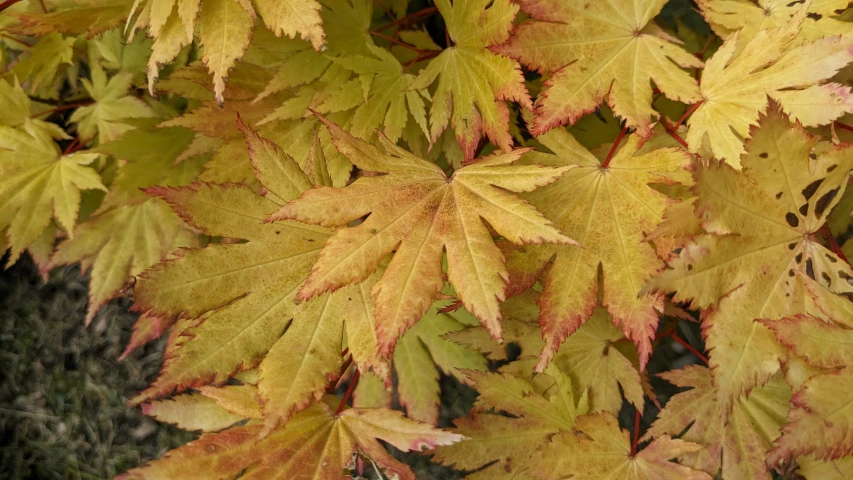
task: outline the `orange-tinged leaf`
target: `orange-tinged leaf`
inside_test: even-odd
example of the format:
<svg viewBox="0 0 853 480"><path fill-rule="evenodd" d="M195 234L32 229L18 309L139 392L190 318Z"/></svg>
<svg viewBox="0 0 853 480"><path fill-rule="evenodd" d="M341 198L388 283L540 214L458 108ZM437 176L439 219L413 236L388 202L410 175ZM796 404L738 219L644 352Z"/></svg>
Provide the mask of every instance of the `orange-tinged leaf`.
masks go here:
<svg viewBox="0 0 853 480"><path fill-rule="evenodd" d="M511 151L512 141L509 131L509 113L505 101L514 101L527 108L532 108L519 65L514 60L497 55L486 48L507 41L518 7L507 0L437 0L436 4L446 23L449 36L454 43L429 63L414 82L411 89L423 89L439 79L430 110L430 140L434 145L449 124L453 129L466 159L472 159L484 133L493 144L507 152Z"/></svg>
<svg viewBox="0 0 853 480"><path fill-rule="evenodd" d="M298 297L304 300L351 283L361 281L374 272L381 261L396 248L396 252L382 277L373 288L381 352L389 354L400 335L426 311L443 287L442 254L447 252L448 278L465 307L481 321L495 338L501 337L499 301L504 299L506 272L501 254L484 224L484 219L502 236L515 243L573 243L571 239L560 233L533 207L507 192L531 191L558 178L569 167L555 168L534 165L512 166L524 150L486 157L458 170L449 179L440 168L385 141L385 154L369 143L352 136L322 116L337 148L362 170L388 174L361 178L347 187L311 189L271 216L270 220L294 219L325 226L343 226L368 214L368 218L358 226L340 229L326 244Z"/></svg>
<svg viewBox="0 0 853 480"><path fill-rule="evenodd" d="M534 152L525 156L521 162L556 167L574 167L555 182L526 196L531 202L564 233L580 242L583 248L572 246L543 248L556 252L556 259L548 273L540 303L544 345L537 368L541 372L564 340L588 320L599 303L598 284L603 284L603 305L612 316L613 320L637 346L640 354L640 368L644 368L651 352L651 342L664 304L661 294L639 294L648 278L665 267L651 246L643 242L646 233L653 231L662 220L664 210L671 200L650 187L650 183L668 182L664 176L684 169L690 160L682 150L667 147L635 156L641 142L637 136L631 136L606 166L563 129L555 129L537 138L555 154ZM510 253L510 261L527 264L547 261L550 256L536 253L541 247L528 247L525 253ZM525 262L528 252L532 252L531 258ZM599 267L604 275L599 280Z"/></svg>
<svg viewBox="0 0 853 480"><path fill-rule="evenodd" d="M789 407L790 390L779 374L767 385L753 389L748 398L740 397L736 403L727 423L720 413L710 371L706 367L690 366L667 372L659 375L679 387L691 388L672 397L642 440L668 435L680 435L681 439L703 445L704 449L678 456L679 463L716 475L722 467L722 478L770 478L770 472L765 462L766 455L772 445L772 441L777 438Z"/></svg>
<svg viewBox="0 0 853 480"><path fill-rule="evenodd" d="M812 238L811 234L820 228L844 191L853 162L848 146L814 147L816 141L801 128L792 125L775 110L762 119L760 127L754 130L743 160L743 173L721 162L696 170L696 211L707 234L699 236L671 261L671 267L650 283L651 287L676 292L675 301L690 300L693 308L708 309L703 318L705 336L720 403L725 413L735 398L770 379L778 371L785 352L768 329L755 319L775 320L798 314L809 314L830 320L836 314L824 312L825 298L853 291L846 279L853 275L849 266ZM818 296L808 286L814 282L830 288Z"/></svg>
<svg viewBox="0 0 853 480"><path fill-rule="evenodd" d="M837 369L853 363L853 330L839 326L811 316L799 315L774 321L761 322L775 334L778 341L815 368Z"/></svg>
<svg viewBox="0 0 853 480"><path fill-rule="evenodd" d="M383 408L362 409L352 408L335 415L324 403L319 403L298 414L284 426L272 431L268 436L259 440L258 435L262 426L254 424L232 428L219 433L203 435L200 439L170 452L164 458L121 475L121 479L237 478L254 480L275 478L290 479L342 480L350 476L346 474L354 453L366 455L386 470L389 477L405 480L416 480L408 466L395 460L378 441L384 441L403 451L418 451L458 442L462 436L407 419L397 412Z"/></svg>
<svg viewBox="0 0 853 480"><path fill-rule="evenodd" d="M577 419L574 427L578 432L562 432L556 435L534 457L535 466L531 473L539 479L568 478L583 480L596 480L604 478L618 478L628 480L670 479L675 480L711 480L713 477L704 472L669 461L675 457L700 450L702 445L672 438L668 435L657 438L635 455L630 455L631 445L628 431L620 429L616 417L608 413L583 415Z"/></svg>
<svg viewBox="0 0 853 480"><path fill-rule="evenodd" d="M137 308L159 314L180 314L201 319L191 322L169 347L163 371L151 387L134 400L137 401L208 384L221 384L238 371L260 365L259 389L265 410L265 434L310 404L312 398L320 399L330 382L336 381L341 372L344 328L353 360L364 372L372 370L387 377L388 365L378 357L373 303L369 294L374 279L295 305L294 300L299 286L304 282L311 264L331 233L327 229L291 221L263 222L280 205L312 185L295 161L272 142L242 125L255 173L269 195L265 199L244 186L199 184L183 189L158 189L149 191L169 201L181 217L210 235L245 239L249 242L211 245L204 249L186 252L181 258L148 271L136 289Z"/></svg>
<svg viewBox="0 0 853 480"><path fill-rule="evenodd" d="M517 59L529 67L552 75L547 79L536 103L536 117L530 132L538 135L567 122L573 124L583 115L596 109L603 100L642 137L650 137L653 119L659 115L652 107L652 80L667 98L686 103L694 103L700 99L696 81L682 68L701 67L703 63L679 46L677 41L651 22L667 2L663 0L636 2L625 0L590 1L586 0L522 0L520 6L534 21L520 24L510 42L494 49Z"/></svg>
<svg viewBox="0 0 853 480"><path fill-rule="evenodd" d="M803 387L795 393L791 401L792 405L782 435L776 442L768 458L768 464L774 465L791 456L811 454L817 459L834 460L847 455L853 448L853 371L849 366L832 373L816 375L806 381Z"/></svg>
<svg viewBox="0 0 853 480"><path fill-rule="evenodd" d="M176 321L176 316L169 316L161 317L143 314L138 318L134 324L130 339L127 344L119 360L125 359L134 351L148 342L161 337Z"/></svg>
<svg viewBox="0 0 853 480"><path fill-rule="evenodd" d="M52 258L48 268L81 261L85 269L92 269L86 320L90 322L98 310L121 291L130 277L138 275L151 266L165 259L170 254L179 248L193 245L196 241L195 235L179 217L175 215L166 203L158 199L151 199L139 204L111 209L91 219L77 228L74 238L62 242Z"/></svg>

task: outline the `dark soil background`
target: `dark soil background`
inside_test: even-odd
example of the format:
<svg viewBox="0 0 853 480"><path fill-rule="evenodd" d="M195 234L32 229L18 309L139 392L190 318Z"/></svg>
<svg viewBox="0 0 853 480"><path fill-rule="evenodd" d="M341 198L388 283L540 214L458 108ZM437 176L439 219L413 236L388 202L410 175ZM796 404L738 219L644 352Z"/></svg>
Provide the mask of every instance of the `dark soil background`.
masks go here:
<svg viewBox="0 0 853 480"><path fill-rule="evenodd" d="M163 342L155 342L139 350L123 361L117 361L129 337L136 315L128 312L129 300L114 301L100 312L89 327L84 326L88 279L75 267L55 268L47 282L43 281L32 261L25 255L10 269L0 271L0 479L97 479L108 478L140 464L190 440L193 435L142 416L138 409L128 407L126 401L153 379L161 365Z"/></svg>

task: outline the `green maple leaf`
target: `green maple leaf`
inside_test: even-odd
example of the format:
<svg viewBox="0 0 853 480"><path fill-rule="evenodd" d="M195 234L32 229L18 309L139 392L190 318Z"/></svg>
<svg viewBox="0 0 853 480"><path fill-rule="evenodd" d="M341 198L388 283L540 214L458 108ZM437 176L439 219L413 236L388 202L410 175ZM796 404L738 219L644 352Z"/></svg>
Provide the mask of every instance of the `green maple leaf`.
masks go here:
<svg viewBox="0 0 853 480"><path fill-rule="evenodd" d="M487 47L507 41L518 7L507 0L477 0L463 1L437 0L436 5L447 23L447 31L454 44L432 60L416 79L412 88L424 89L439 78L430 110L430 140L434 144L449 124L455 130L457 140L467 159L473 158L484 133L493 144L508 152L513 142L509 132L509 112L504 101L514 101L531 110L532 106L518 62L491 52Z"/></svg>
<svg viewBox="0 0 853 480"><path fill-rule="evenodd" d="M50 132L27 120L22 130L0 125L0 207L0 231L9 228L7 233L11 250L9 265L15 262L23 250L36 241L53 218L73 237L80 203L80 190L106 190L97 171L87 166L98 158L99 154L81 153L62 155Z"/></svg>
<svg viewBox="0 0 853 480"><path fill-rule="evenodd" d="M83 106L76 109L69 120L73 123L78 123L78 134L85 139L92 139L97 136L99 143L109 142L116 139L134 127L121 121L136 118L149 118L155 115L153 110L141 100L128 95L128 88L132 85L133 75L128 72L121 72L109 78L99 64L94 63L91 67L92 80L82 79L83 85L95 101L93 105Z"/></svg>

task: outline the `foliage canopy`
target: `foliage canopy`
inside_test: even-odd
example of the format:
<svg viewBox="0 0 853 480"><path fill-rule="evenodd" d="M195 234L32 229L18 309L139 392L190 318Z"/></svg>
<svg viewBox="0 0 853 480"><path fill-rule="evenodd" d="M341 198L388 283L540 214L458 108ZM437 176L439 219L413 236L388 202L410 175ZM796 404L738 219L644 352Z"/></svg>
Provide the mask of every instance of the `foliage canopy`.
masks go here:
<svg viewBox="0 0 853 480"><path fill-rule="evenodd" d="M157 379L133 400L149 416L201 434L198 439L126 474L123 478L416 478L412 470L387 450L418 451L475 479L734 479L800 475L811 480L853 477L853 194L853 11L846 0L669 0L142 0L9 0L0 4L0 240L9 265L27 251L46 274L57 265L78 263L91 273L87 322L113 297L131 296L140 315L126 352L168 334L165 362ZM441 374L469 386L479 394L470 415L440 429ZM695 364L650 373L650 363L664 342L681 345ZM653 388L665 380L681 390L660 400Z"/></svg>

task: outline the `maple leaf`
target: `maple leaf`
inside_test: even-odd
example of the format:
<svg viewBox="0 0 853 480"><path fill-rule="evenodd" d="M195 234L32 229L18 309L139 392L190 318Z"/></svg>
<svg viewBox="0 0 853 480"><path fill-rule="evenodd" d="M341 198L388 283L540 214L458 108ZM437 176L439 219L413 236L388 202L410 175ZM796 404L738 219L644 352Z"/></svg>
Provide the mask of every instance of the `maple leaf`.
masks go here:
<svg viewBox="0 0 853 480"><path fill-rule="evenodd" d="M178 334L167 350L168 359L160 376L135 402L205 384L220 384L237 371L260 366L260 394L263 399L267 431L309 405L312 397L321 398L329 382L338 379L343 363L341 344L345 325L349 349L356 364L364 371L374 370L387 376L387 366L376 357L376 344L369 291L373 280L348 287L297 306L292 302L316 256L331 233L327 229L289 221L263 223L264 219L286 202L312 186L308 176L277 145L242 126L256 175L271 196L265 199L244 186L197 184L183 189L155 189L150 192L166 199L187 222L211 235L249 240L245 243L209 245L206 249L191 251L146 273L135 289L136 309L162 315L181 314L188 318L203 317Z"/></svg>
<svg viewBox="0 0 853 480"><path fill-rule="evenodd" d="M644 401L640 375L637 370L638 356L635 348L613 324L612 319L603 308L596 308L586 323L565 341L555 355L552 363L571 379L575 391L588 392L590 412L608 411L616 414L623 405L623 393L630 403L642 409ZM539 376L533 376L536 355L544 346L538 325L539 311L537 307L538 293L530 291L509 299L502 305L506 330L505 343L514 342L522 349L517 360L499 369L534 382ZM504 346L494 341L481 326L452 334L448 338L489 354L490 358L506 359Z"/></svg>
<svg viewBox="0 0 853 480"><path fill-rule="evenodd" d="M116 139L134 127L121 121L136 118L148 118L156 116L154 111L140 99L128 95L128 88L132 86L133 75L128 72L119 73L108 79L107 75L99 64L93 62L90 69L92 81L83 78L82 82L91 97L95 100L94 104L77 108L69 119L70 123L78 123L78 135L85 139L92 139L97 136L99 143L109 142Z"/></svg>
<svg viewBox="0 0 853 480"><path fill-rule="evenodd" d="M410 88L423 90L439 78L430 110L430 142L435 143L449 124L455 131L457 140L468 160L474 158L483 133L494 144L506 152L511 150L512 141L509 131L509 112L504 101L515 101L529 110L532 106L518 62L493 54L487 47L506 42L519 7L506 0L437 0L435 3L446 23L448 35L454 44L432 59Z"/></svg>
<svg viewBox="0 0 853 480"><path fill-rule="evenodd" d="M531 473L536 478L546 479L571 477L579 480L609 478L623 478L627 480L670 479L711 480L713 477L704 472L669 461L675 457L700 450L701 445L665 436L657 438L635 455L631 455L631 444L628 431L620 429L617 418L609 413L583 415L577 418L574 427L575 431L560 432L552 437L549 443L542 447L533 460L535 466Z"/></svg>
<svg viewBox="0 0 853 480"><path fill-rule="evenodd" d="M146 269L166 258L169 254L181 247L190 246L196 242L195 234L174 214L166 203L155 198L142 203L114 208L94 217L76 228L74 238L61 242L45 270L61 265L82 262L83 270L92 269L86 320L86 324L90 323L97 311L110 300L120 293L130 277L140 274Z"/></svg>
<svg viewBox="0 0 853 480"><path fill-rule="evenodd" d="M542 335L545 343L536 369L541 372L564 340L588 320L599 303L598 282L603 285L603 305L612 316L614 321L637 346L640 354L640 368L644 368L651 353L651 344L663 305L662 295L638 295L647 279L665 267L651 245L642 242L645 234L653 231L662 220L664 209L673 201L650 187L649 183L671 183L667 176L683 170L690 162L684 151L671 147L636 155L641 139L637 136L629 137L625 145L615 154L602 161L583 147L565 129L555 129L537 138L554 154L535 152L527 155L521 163L539 164L554 167L574 167L553 184L527 195L528 199L563 232L580 242L585 248L551 246L526 248L524 252L511 252L508 261L532 272L541 271L555 252L556 258L547 276L543 293L540 298ZM536 281L536 273L527 276L527 283ZM514 288L528 288L529 283ZM604 274L599 280L599 267Z"/></svg>
<svg viewBox="0 0 853 480"><path fill-rule="evenodd" d="M228 72L243 55L249 44L254 23L254 13L247 3L236 0L204 0L199 21L200 39L204 50L202 61L213 75L214 90L216 99L221 105L224 101L223 94L225 87L225 82ZM291 2L282 2L286 5Z"/></svg>
<svg viewBox="0 0 853 480"><path fill-rule="evenodd" d="M699 236L671 261L671 267L650 283L652 288L676 293L674 301L690 300L693 308L704 309L720 303L703 314L703 328L719 400L724 412L731 406L732 399L767 381L778 371L784 351L767 328L754 319L776 320L798 314L809 314L830 320L841 313L820 307L822 303L837 301L835 293L849 293L853 288L846 279L853 275L849 266L817 242L813 237L843 193L853 162L848 146L821 146L799 126L790 124L778 111L772 111L753 132L742 161L744 169L742 173L723 163L713 163L696 171L696 210L709 234ZM817 283L830 288L822 290L805 287ZM816 160L808 159L813 152Z"/></svg>
<svg viewBox="0 0 853 480"><path fill-rule="evenodd" d="M428 135L424 99L429 100L430 96L426 89L411 89L415 76L403 72L403 68L399 61L388 51L368 44L372 57L358 55L337 57L334 62L359 75L359 87L363 90L365 84L369 85L369 93L364 94L364 102L359 104L350 121L352 125L349 131L356 137L369 138L377 127L382 127L382 131L390 141L396 143L402 135L410 116L426 137Z"/></svg>
<svg viewBox="0 0 853 480"><path fill-rule="evenodd" d="M387 174L361 178L345 188L321 188L308 191L272 215L269 220L294 219L329 227L343 226L370 213L361 225L339 230L329 239L297 297L303 300L363 279L375 271L379 263L396 247L396 252L382 277L373 288L381 353L390 353L398 337L424 313L443 287L442 254L447 251L448 278L466 308L482 322L496 339L501 337L499 302L504 299L506 272L501 254L483 223L484 218L501 236L515 243L570 243L574 242L559 232L534 208L506 192L530 191L556 180L568 167L553 168L535 165L511 166L526 150L486 157L456 171L449 179L439 167L403 150L381 137L386 153L382 153L374 146L347 133L324 117L319 117L326 125L336 146L353 164L366 171Z"/></svg>
<svg viewBox="0 0 853 480"><path fill-rule="evenodd" d="M520 25L509 42L493 49L519 60L528 67L553 75L547 79L536 103L536 117L531 129L532 135L539 135L566 122L573 124L583 115L593 111L605 98L616 115L625 119L628 125L636 128L641 137L650 137L653 118L659 115L652 107L652 80L667 98L686 103L694 103L700 99L696 81L681 68L699 68L703 63L675 43L681 43L650 22L668 2L660 0L639 3L619 0L592 2L581 0L524 0L520 2L521 10L534 20Z"/></svg>
<svg viewBox="0 0 853 480"><path fill-rule="evenodd" d="M797 472L808 480L845 480L849 478L853 475L853 457L849 456L835 460L825 461L817 460L812 456L806 456L797 458L799 468Z"/></svg>
<svg viewBox="0 0 853 480"><path fill-rule="evenodd" d="M698 0L697 4L702 14L717 35L726 40L737 32L738 38L742 44L756 36L756 32L786 25L802 7L802 3L786 2L782 0L760 0L756 2L748 0ZM849 3L845 0L814 0L806 10L811 16L804 21L800 35L803 40L814 40L822 36L843 34L848 31L845 22L830 17L838 11L846 9Z"/></svg>
<svg viewBox="0 0 853 480"><path fill-rule="evenodd" d="M90 153L79 153L63 155L55 142L51 131L42 128L37 124L27 119L20 129L0 125L0 232L8 227L7 235L11 249L8 265L15 263L22 251L34 243L48 226L54 217L69 235L73 236L79 210L81 190L106 190L97 171L88 166L100 156Z"/></svg>
<svg viewBox="0 0 853 480"><path fill-rule="evenodd" d="M836 369L841 368L850 363L853 356L853 332L849 328L849 323L853 316L853 303L846 300L840 301L847 304L846 312L838 311L837 318L848 321L847 328L842 327L811 316L799 315L774 321L762 321L775 335L779 342L814 367L824 369ZM831 349L826 347L832 345Z"/></svg>
<svg viewBox="0 0 853 480"><path fill-rule="evenodd" d="M39 36L57 33L76 35L87 34L87 38L91 38L103 32L120 26L127 17L130 4L125 0L76 0L67 4L63 4L61 10L48 13L17 12L8 14L20 22L7 28L11 33L30 36Z"/></svg>
<svg viewBox="0 0 853 480"><path fill-rule="evenodd" d="M257 388L251 385L234 385L223 387L203 387L199 394L185 394L141 405L142 414L155 417L159 421L173 424L184 430L200 430L204 432L213 432L225 429L247 418L261 418L261 410L257 400Z"/></svg>
<svg viewBox="0 0 853 480"><path fill-rule="evenodd" d="M400 404L406 408L407 416L416 420L437 425L439 420L440 394L439 376L437 370L429 367L432 362L444 373L453 377L465 384L471 383L461 370L475 370L484 371L488 368L485 358L475 352L444 338L444 336L459 331L477 321L466 312L440 313L440 305L437 303L400 338L393 352L394 365L397 376L397 388Z"/></svg>
<svg viewBox="0 0 853 480"><path fill-rule="evenodd" d="M828 37L805 43L797 42L797 36L808 10L804 6L792 20L777 28L759 31L735 56L739 35L732 35L708 61L702 75L700 90L702 100L688 120L689 129L685 138L691 152L696 153L706 142L715 157L737 167L744 148L743 138L748 138L751 126L757 124L760 114L766 111L767 96L778 102L786 113L806 126L813 126L829 123L853 108L853 101L847 99L852 91L836 83L820 84L853 60L853 37Z"/></svg>
<svg viewBox="0 0 853 480"><path fill-rule="evenodd" d="M681 439L703 445L704 449L683 454L678 457L680 463L716 476L722 467L722 478L769 478L770 472L764 459L778 435L788 410L791 394L790 389L779 374L765 386L755 388L747 397L741 397L735 402L734 409L727 422L721 416L711 373L707 367L693 365L658 375L677 386L691 389L672 396L644 437L642 441L666 435L680 435Z"/></svg>
<svg viewBox="0 0 853 480"><path fill-rule="evenodd" d="M175 316L160 317L143 314L139 316L133 326L130 339L128 341L124 350L118 360L122 360L126 358L138 348L155 339L159 338L174 325L177 319Z"/></svg>
<svg viewBox="0 0 853 480"><path fill-rule="evenodd" d="M399 412L383 408L364 409L352 408L335 413L324 403L317 403L295 416L292 421L258 441L258 435L262 426L253 423L228 429L219 433L206 434L197 440L172 451L163 458L128 472L118 478L126 480L136 479L213 478L237 478L253 480L273 478L305 478L344 479L354 454L359 453L369 457L385 469L389 477L404 480L415 480L415 475L407 466L394 459L379 442L379 439L403 451L418 451L459 442L463 437L457 434L443 431L406 418Z"/></svg>
<svg viewBox="0 0 853 480"><path fill-rule="evenodd" d="M479 394L471 417L454 419L456 431L469 438L455 445L436 449L434 459L443 464L466 470L478 470L486 466L476 474L479 478L498 479L528 478L528 471L536 466L533 457L537 449L560 431L571 431L578 416L587 412L586 394L573 389L571 380L554 367L549 367L547 375L553 379L552 387L547 393L537 392L533 384L507 374L480 372L467 372ZM486 413L492 410L510 413L515 417Z"/></svg>
<svg viewBox="0 0 853 480"><path fill-rule="evenodd" d="M796 392L791 400L792 407L788 414L786 424L767 459L768 464L773 465L790 456L812 454L816 459L827 460L836 460L848 454L853 448L853 391L853 373L849 366L835 372L813 376Z"/></svg>
<svg viewBox="0 0 853 480"><path fill-rule="evenodd" d="M72 64L74 37L65 38L58 32L41 37L38 41L28 52L28 56L15 64L11 71L24 83L28 93L33 94L39 91L50 91L54 86L55 81L62 68L62 64ZM48 94L55 97L55 93Z"/></svg>

